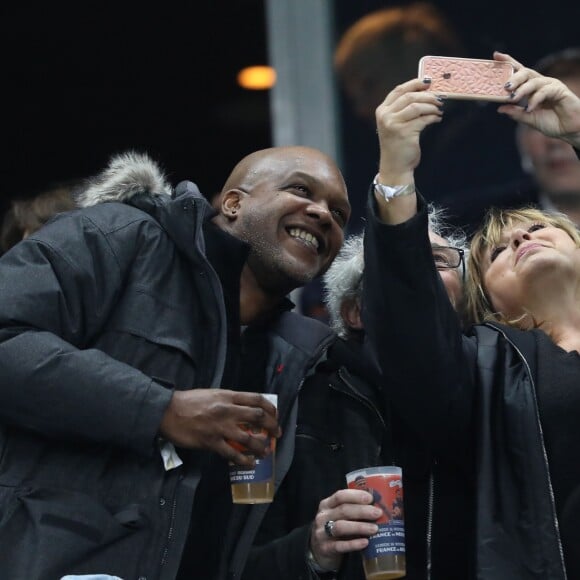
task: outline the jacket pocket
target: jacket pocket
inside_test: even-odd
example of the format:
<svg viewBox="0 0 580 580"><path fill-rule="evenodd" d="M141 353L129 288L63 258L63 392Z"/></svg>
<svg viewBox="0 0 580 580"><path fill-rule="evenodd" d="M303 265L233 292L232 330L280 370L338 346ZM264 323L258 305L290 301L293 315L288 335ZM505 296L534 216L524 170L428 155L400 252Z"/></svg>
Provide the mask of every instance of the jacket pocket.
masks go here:
<svg viewBox="0 0 580 580"><path fill-rule="evenodd" d="M110 325L112 331L125 332L148 339L152 342L182 351L195 361L201 344L195 342L198 333L192 333L190 328L196 324L194 313L183 305L173 305L139 287L133 287L123 298L116 310Z"/></svg>
<svg viewBox="0 0 580 580"><path fill-rule="evenodd" d="M306 425L302 425L298 424L296 430L296 437L303 439L302 444L306 446L312 445L315 446L321 446L329 451L335 452L339 451L344 447L343 443L333 438L331 438L326 435L322 434Z"/></svg>
<svg viewBox="0 0 580 580"><path fill-rule="evenodd" d="M3 548L0 558L0 578L7 579L53 580L67 574L105 573L126 578L137 577L136 571L127 563L138 561L144 552L149 534L151 515L146 507L138 505L123 506L112 511L96 498L82 493L46 488L40 489L0 487L0 544ZM136 555L129 560L127 554Z"/></svg>
<svg viewBox="0 0 580 580"><path fill-rule="evenodd" d="M190 331L196 325L195 316L191 309L181 305L173 306L165 302L160 298L134 287L125 293L103 331L91 346L105 352L112 357L133 366L149 376L154 376L183 389L194 388L201 368L205 368L212 362L205 360L203 350L203 338L200 333Z"/></svg>

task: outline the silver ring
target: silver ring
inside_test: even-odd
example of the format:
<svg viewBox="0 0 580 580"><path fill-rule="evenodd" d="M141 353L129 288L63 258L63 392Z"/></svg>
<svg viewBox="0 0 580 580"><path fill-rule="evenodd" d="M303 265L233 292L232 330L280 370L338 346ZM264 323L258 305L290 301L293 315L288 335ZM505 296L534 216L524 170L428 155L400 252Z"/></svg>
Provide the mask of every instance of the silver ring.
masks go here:
<svg viewBox="0 0 580 580"><path fill-rule="evenodd" d="M325 532L329 538L334 538L333 529L335 525L336 522L332 520L328 520L324 525L324 528Z"/></svg>

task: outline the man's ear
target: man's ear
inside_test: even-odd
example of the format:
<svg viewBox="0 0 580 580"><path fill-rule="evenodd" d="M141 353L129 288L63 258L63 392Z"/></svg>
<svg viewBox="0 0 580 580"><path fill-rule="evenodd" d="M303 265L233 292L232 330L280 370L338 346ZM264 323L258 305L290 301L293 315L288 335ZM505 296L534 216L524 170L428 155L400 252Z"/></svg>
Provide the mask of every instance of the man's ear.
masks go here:
<svg viewBox="0 0 580 580"><path fill-rule="evenodd" d="M354 330L363 330L363 324L361 318L361 310L358 299L348 299L342 303L340 311L341 316L347 327Z"/></svg>
<svg viewBox="0 0 580 580"><path fill-rule="evenodd" d="M240 203L246 194L242 191L237 189L232 189L222 194L219 210L222 215L230 221L234 221L237 217L237 214L241 206Z"/></svg>

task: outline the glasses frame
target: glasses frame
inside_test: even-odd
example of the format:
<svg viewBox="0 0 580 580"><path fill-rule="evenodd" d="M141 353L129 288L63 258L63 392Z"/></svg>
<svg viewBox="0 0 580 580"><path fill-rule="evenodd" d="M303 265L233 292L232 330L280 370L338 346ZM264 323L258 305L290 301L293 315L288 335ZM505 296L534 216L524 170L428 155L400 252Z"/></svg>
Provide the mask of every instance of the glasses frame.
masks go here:
<svg viewBox="0 0 580 580"><path fill-rule="evenodd" d="M456 251L459 255L459 263L455 266L441 266L436 263L435 264L437 270L450 270L457 269L463 266L462 270L464 271L464 261L465 251L464 249L452 246L432 246L432 250L443 250L447 249Z"/></svg>

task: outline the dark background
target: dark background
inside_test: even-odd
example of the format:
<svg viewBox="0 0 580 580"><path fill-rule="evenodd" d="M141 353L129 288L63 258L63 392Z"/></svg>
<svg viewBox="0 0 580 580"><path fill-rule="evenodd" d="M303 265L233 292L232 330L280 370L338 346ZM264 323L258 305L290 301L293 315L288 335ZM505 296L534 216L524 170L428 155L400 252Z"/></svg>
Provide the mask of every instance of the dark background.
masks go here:
<svg viewBox="0 0 580 580"><path fill-rule="evenodd" d="M219 189L232 166L246 153L270 145L269 92L245 91L236 86L236 73L244 66L268 62L263 0L198 0L189 4L165 3L147 4L119 3L110 7L103 3L89 2L60 6L53 3L4 3L0 11L0 56L2 80L2 132L3 151L0 166L0 212L11 198L26 196L59 180L90 176L102 168L113 153L133 149L147 151L162 164L173 184L184 178L193 179L206 194ZM439 3L459 30L473 56L489 58L494 48L505 49L528 65L546 53L579 42L577 3L566 0L553 0L549 3L503 2L472 3L449 0ZM393 3L361 0L334 0L337 38L350 22L368 11Z"/></svg>
<svg viewBox="0 0 580 580"><path fill-rule="evenodd" d="M237 86L236 73L246 65L267 63L264 6L261 0L212 1L181 4L162 3L131 5L120 2L108 10L103 3L90 2L64 7L49 3L40 4L16 3L1 7L1 55L3 83L3 143L6 149L1 162L0 200L26 195L57 180L89 176L101 169L113 153L132 149L148 152L164 166L172 183L186 177L196 181L204 193L219 189L233 165L245 154L270 144L269 104L267 91L245 91Z"/></svg>

